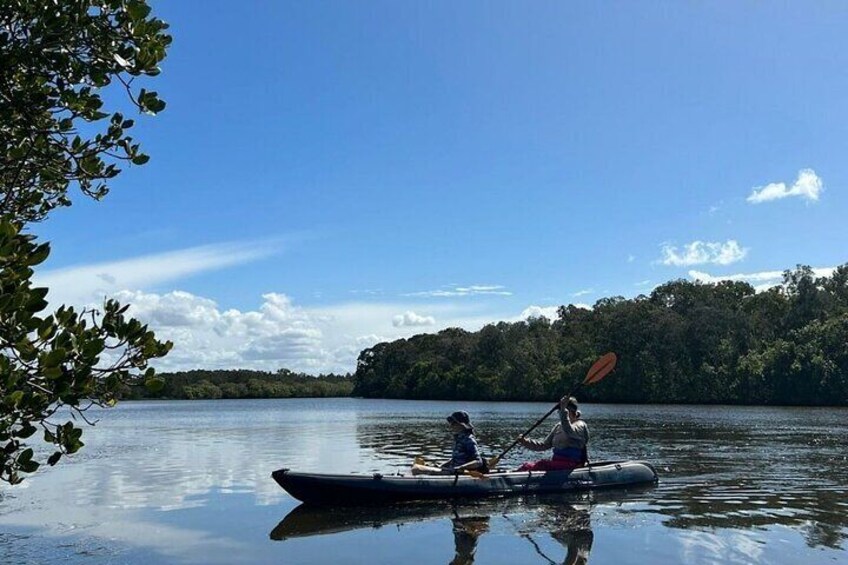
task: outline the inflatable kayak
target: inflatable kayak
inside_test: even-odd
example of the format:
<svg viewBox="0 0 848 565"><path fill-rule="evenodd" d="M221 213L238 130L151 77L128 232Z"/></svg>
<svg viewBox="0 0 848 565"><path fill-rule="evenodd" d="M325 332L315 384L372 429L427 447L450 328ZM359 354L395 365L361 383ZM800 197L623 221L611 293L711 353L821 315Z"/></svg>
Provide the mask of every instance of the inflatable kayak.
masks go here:
<svg viewBox="0 0 848 565"><path fill-rule="evenodd" d="M599 462L569 471L534 472L530 471L494 471L481 478L467 475L451 475L441 476L393 474L350 475L294 472L288 469L275 470L271 476L285 490L295 498L305 503L338 505L380 503L409 500L425 500L553 493L615 488L656 483L659 477L651 464L637 461Z"/></svg>

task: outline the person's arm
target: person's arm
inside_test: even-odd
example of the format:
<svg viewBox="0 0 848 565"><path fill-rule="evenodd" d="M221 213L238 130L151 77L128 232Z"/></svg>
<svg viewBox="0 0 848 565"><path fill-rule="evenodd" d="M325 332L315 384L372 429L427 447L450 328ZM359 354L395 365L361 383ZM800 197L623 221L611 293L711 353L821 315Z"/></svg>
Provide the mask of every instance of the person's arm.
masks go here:
<svg viewBox="0 0 848 565"><path fill-rule="evenodd" d="M558 411L561 426L563 431L569 438L578 440L584 443L588 443L588 429L585 423L581 420L577 420L573 423L569 420L567 411L565 408L563 402L567 399L563 399L560 404Z"/></svg>
<svg viewBox="0 0 848 565"><path fill-rule="evenodd" d="M555 425L546 438L542 441L534 440L526 438L522 435L520 438L520 442L522 446L533 451L545 451L552 448L553 438L557 430L557 426Z"/></svg>
<svg viewBox="0 0 848 565"><path fill-rule="evenodd" d="M453 468L454 471L474 470L482 466L482 459L476 459L478 460L471 461L462 465L454 467Z"/></svg>

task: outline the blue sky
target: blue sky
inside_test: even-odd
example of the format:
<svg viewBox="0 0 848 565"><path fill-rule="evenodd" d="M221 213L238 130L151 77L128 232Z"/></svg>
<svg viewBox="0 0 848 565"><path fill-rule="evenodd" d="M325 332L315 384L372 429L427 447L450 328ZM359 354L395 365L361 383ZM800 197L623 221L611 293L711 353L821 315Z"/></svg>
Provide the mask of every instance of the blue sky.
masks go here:
<svg viewBox="0 0 848 565"><path fill-rule="evenodd" d="M161 116L137 119L136 136L152 158L148 166L126 168L103 203L77 201L37 228L55 250L38 275L52 286L53 300L83 303L110 293L133 303L135 312L178 346L161 368L228 367L292 368L311 372L352 369L359 350L376 342L457 325L473 330L490 321L513 320L566 303L588 304L607 295L633 296L673 277L713 279L744 274L757 286L776 282L773 273L802 262L824 271L848 260L846 138L848 119L848 11L841 3L726 3L270 2L154 2L154 11L171 24L175 44L152 85L169 104Z"/></svg>

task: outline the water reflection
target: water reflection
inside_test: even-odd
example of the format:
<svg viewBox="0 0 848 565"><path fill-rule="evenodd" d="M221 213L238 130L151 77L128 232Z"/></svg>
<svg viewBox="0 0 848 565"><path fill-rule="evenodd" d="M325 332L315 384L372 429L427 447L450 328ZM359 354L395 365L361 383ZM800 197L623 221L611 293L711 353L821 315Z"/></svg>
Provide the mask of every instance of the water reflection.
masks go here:
<svg viewBox="0 0 848 565"><path fill-rule="evenodd" d="M848 539L848 426L843 409L658 406L587 406L585 417L589 420L593 436L590 452L592 459L645 459L657 467L660 474L659 490L634 511L665 516L665 526L687 530L721 528L744 529L786 525L800 532L809 546L842 549ZM392 419L363 417L356 421L356 440L381 462L403 470L411 459L419 454L435 460L449 458L450 435L436 411L425 413L397 413ZM491 405L441 403L446 409L461 408L470 412L483 453L493 456L514 439L516 431L526 428L540 411L539 404L504 405L493 411ZM514 468L532 454L516 449L503 460L502 467Z"/></svg>
<svg viewBox="0 0 848 565"><path fill-rule="evenodd" d="M433 503L429 502L399 504L390 506L377 506L330 508L302 504L287 514L270 533L270 539L279 541L337 534L358 530L389 527L398 529L428 522L449 521L451 525L453 552L452 565L470 565L475 562L476 553L482 538L493 529L515 535L528 542L542 562L581 565L587 564L594 539L590 518L591 506L569 502L559 494L513 499L502 499L478 502ZM563 547L562 557L552 556L550 549L544 551L536 540L540 532L544 532Z"/></svg>
<svg viewBox="0 0 848 565"><path fill-rule="evenodd" d="M473 564L478 542L481 535L489 531L489 517L485 516L459 517L458 516L451 519L454 538L455 554L454 558L451 560L450 565L468 565Z"/></svg>
<svg viewBox="0 0 848 565"><path fill-rule="evenodd" d="M471 413L484 454L495 454L547 409L547 405L325 399L304 400L159 402L126 403L99 415L103 422L86 434L86 449L17 487L0 489L0 563L26 561L97 562L102 551L123 562L200 562L224 562L236 552L250 562L277 562L283 545L287 562L309 563L330 544L340 561L360 550L378 563L398 563L400 554L429 555L430 542L439 550L437 562L540 563L584 562L590 555L598 562L632 561L636 551L648 562L755 562L798 563L846 560L848 528L848 409L827 409L587 405L582 407L592 429L592 459L644 459L658 467L660 485L645 491L598 493L582 499L493 501L481 505L410 507L402 514L344 514L340 509L312 517L317 524L307 529L299 512L279 534L289 541L299 531L310 532L282 545L267 539L270 526L297 503L270 479L271 471L283 467L316 472L405 472L416 454L435 459L447 456L451 441L443 416L459 408ZM516 449L503 464L509 468L534 455Z"/></svg>

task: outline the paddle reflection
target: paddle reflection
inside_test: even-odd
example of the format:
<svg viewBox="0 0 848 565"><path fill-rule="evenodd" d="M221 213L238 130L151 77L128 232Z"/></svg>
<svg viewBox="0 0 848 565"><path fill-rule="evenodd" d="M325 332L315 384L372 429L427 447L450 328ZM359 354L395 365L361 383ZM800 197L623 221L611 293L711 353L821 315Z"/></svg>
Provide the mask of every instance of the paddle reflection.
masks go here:
<svg viewBox="0 0 848 565"><path fill-rule="evenodd" d="M531 503L520 499L497 500L473 503L412 503L374 507L319 507L301 504L284 517L270 533L270 538L279 541L390 526L398 528L442 520L451 520L454 552L450 565L470 565L474 563L481 537L495 528L501 533L511 533L525 539L543 563L562 563L570 565L583 565L587 563L593 542L589 506L578 507L560 498L551 498L547 500L535 500ZM550 549L543 550L542 545L551 546L550 542L545 543L541 534L547 534L564 548L564 554L554 555Z"/></svg>

